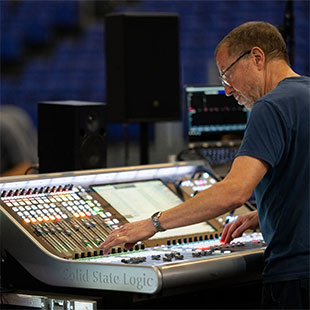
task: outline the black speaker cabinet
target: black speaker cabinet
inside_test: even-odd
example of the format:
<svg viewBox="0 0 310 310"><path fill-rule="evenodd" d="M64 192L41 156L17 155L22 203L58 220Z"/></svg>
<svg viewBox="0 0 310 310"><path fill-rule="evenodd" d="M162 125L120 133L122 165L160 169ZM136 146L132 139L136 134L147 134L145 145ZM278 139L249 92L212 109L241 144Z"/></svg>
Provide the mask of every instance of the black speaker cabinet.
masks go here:
<svg viewBox="0 0 310 310"><path fill-rule="evenodd" d="M106 156L107 152L106 141L106 104L93 102L69 101L59 101L55 102L43 102L38 104L38 146L39 168L40 173L70 171L88 169L102 168L106 167Z"/></svg>
<svg viewBox="0 0 310 310"><path fill-rule="evenodd" d="M179 120L181 115L180 88L179 43L178 15L165 13L123 13L121 14L106 14L105 19L105 43L108 117L109 121L132 122L143 122L158 121Z"/></svg>

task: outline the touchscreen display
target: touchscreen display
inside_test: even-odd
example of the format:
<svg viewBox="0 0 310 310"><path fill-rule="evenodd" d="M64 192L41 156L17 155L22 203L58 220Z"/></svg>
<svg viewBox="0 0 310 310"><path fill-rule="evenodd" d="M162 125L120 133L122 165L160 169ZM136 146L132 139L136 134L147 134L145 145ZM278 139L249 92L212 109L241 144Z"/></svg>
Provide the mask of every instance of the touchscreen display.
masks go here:
<svg viewBox="0 0 310 310"><path fill-rule="evenodd" d="M97 193L117 211L126 218L128 222L132 222L144 219L149 217L157 211L164 211L177 205L183 202L171 189L160 180L148 180L146 181L128 182L124 183L97 185L92 186L92 189ZM160 233L160 237L163 238L180 235L191 234L205 232L213 232L216 230L207 223L201 223L184 227L173 229Z"/></svg>

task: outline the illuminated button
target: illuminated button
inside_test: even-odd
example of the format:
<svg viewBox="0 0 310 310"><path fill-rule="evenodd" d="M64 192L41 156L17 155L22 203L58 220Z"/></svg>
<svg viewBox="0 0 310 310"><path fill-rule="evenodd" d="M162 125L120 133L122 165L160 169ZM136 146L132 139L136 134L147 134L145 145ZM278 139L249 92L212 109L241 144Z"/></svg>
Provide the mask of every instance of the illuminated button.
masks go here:
<svg viewBox="0 0 310 310"><path fill-rule="evenodd" d="M85 211L85 215L88 217L90 217L92 215L91 212L87 211Z"/></svg>
<svg viewBox="0 0 310 310"><path fill-rule="evenodd" d="M34 223L36 223L36 219L35 218L31 218L31 222Z"/></svg>
<svg viewBox="0 0 310 310"><path fill-rule="evenodd" d="M67 219L69 217L65 214L63 214L61 215L63 219Z"/></svg>
<svg viewBox="0 0 310 310"><path fill-rule="evenodd" d="M76 212L74 212L73 215L76 219L77 218L79 217L79 214Z"/></svg>
<svg viewBox="0 0 310 310"><path fill-rule="evenodd" d="M49 221L49 217L47 216L43 216L43 219L45 222Z"/></svg>
<svg viewBox="0 0 310 310"><path fill-rule="evenodd" d="M95 207L92 209L96 212L102 211L102 209L97 207Z"/></svg>
<svg viewBox="0 0 310 310"><path fill-rule="evenodd" d="M82 217L86 216L85 215L85 213L83 212L79 212L79 215Z"/></svg>
<svg viewBox="0 0 310 310"><path fill-rule="evenodd" d="M29 224L31 222L30 219L26 219L28 218L24 219L24 223Z"/></svg>
<svg viewBox="0 0 310 310"><path fill-rule="evenodd" d="M55 216L51 215L49 217L50 220L54 221L55 220Z"/></svg>
<svg viewBox="0 0 310 310"><path fill-rule="evenodd" d="M104 222L108 225L113 225L113 222L111 220L105 219Z"/></svg>
<svg viewBox="0 0 310 310"><path fill-rule="evenodd" d="M56 216L55 214L55 218L58 220L61 220L63 218L58 214Z"/></svg>
<svg viewBox="0 0 310 310"><path fill-rule="evenodd" d="M41 217L37 217L37 221L40 222L44 221L43 220L43 218Z"/></svg>

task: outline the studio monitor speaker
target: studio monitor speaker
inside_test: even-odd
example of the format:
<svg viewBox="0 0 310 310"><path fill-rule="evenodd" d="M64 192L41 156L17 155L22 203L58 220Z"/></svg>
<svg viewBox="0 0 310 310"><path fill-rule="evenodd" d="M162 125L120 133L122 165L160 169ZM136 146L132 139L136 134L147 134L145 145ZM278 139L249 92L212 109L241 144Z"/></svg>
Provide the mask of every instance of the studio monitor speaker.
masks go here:
<svg viewBox="0 0 310 310"><path fill-rule="evenodd" d="M102 168L106 167L106 156L107 152L106 143L106 104L93 102L69 101L59 101L55 102L43 102L38 104L38 146L39 168L40 173L70 171L88 169Z"/></svg>
<svg viewBox="0 0 310 310"><path fill-rule="evenodd" d="M132 122L141 122L160 121L179 120L181 115L180 90L179 45L179 34L178 15L165 13L123 13L119 14L106 14L105 19L105 43L108 117L109 121Z"/></svg>

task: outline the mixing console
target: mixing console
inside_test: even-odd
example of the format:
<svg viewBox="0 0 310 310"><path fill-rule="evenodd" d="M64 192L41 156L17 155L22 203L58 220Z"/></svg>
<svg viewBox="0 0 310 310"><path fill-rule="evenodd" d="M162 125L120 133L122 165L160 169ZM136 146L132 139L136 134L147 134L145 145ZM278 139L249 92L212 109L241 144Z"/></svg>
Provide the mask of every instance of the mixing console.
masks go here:
<svg viewBox="0 0 310 310"><path fill-rule="evenodd" d="M227 214L207 222L166 231L158 234L149 240L137 244L134 249L128 251L120 247L112 249L111 255L103 256L99 246L113 230L131 221L147 217L157 211L162 211L180 203L197 192L213 185L218 181L205 167L194 164L180 163L124 168L75 172L71 173L35 175L16 178L1 178L0 183L0 215L2 234L1 245L27 272L40 281L52 286L146 293L151 294L167 288L172 288L177 284L200 283L214 278L218 279L246 273L248 263L246 257L250 255L252 263L259 264L265 247L261 234L250 234L227 245L221 243L219 238L226 220L253 209L247 204L238 209L234 215Z"/></svg>

